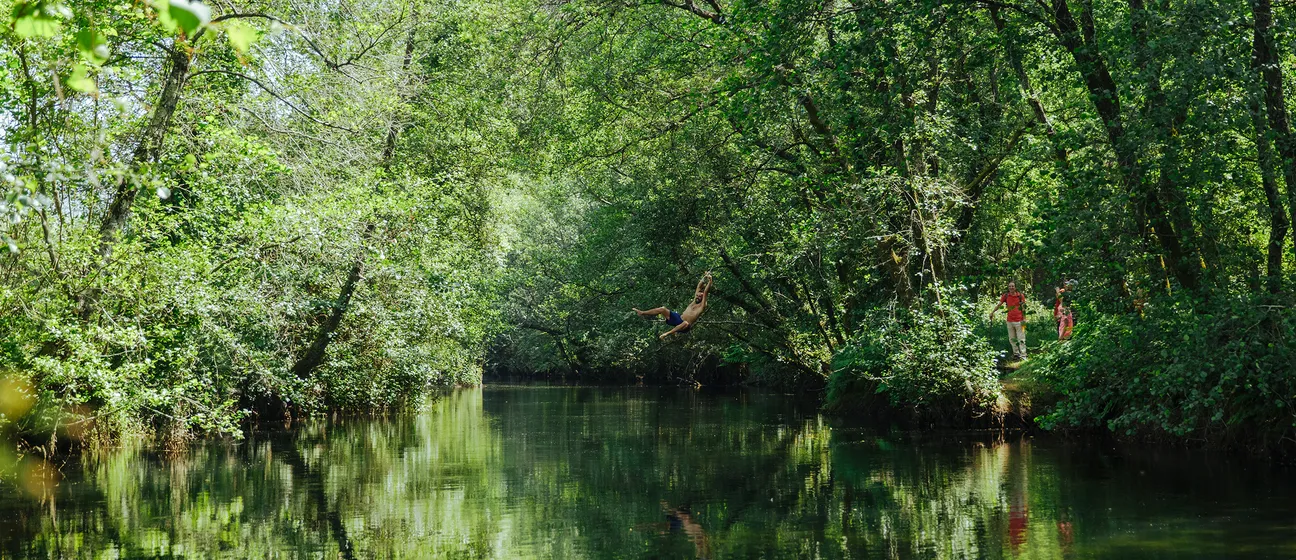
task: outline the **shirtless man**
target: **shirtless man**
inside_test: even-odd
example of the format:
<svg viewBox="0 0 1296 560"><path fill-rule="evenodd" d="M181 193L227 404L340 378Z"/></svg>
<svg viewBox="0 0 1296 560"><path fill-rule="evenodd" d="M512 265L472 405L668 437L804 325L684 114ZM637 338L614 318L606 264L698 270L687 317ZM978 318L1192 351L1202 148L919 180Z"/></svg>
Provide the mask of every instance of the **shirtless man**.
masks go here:
<svg viewBox="0 0 1296 560"><path fill-rule="evenodd" d="M664 340L667 336L679 332L686 332L694 326L698 317L702 314L706 307L707 295L713 282L710 272L707 272L697 286L693 300L681 314L664 307L660 307L644 311L632 308L641 317L661 316L666 319L666 324L672 326L672 329L660 335L659 338Z"/></svg>

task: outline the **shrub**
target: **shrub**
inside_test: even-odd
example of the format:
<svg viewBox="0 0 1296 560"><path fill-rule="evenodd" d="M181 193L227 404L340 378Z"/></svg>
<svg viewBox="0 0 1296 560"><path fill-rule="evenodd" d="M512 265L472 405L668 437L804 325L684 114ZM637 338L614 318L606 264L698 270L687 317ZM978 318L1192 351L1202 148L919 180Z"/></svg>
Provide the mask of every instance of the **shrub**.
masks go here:
<svg viewBox="0 0 1296 560"><path fill-rule="evenodd" d="M893 316L873 316L850 344L835 355L827 393L827 407L842 412L850 411L882 414L907 413L913 417L956 424L991 411L1000 395L1000 386L994 364L993 352L985 339L974 332L976 321L970 317L971 307L951 307L934 312L926 311L898 312Z"/></svg>
<svg viewBox="0 0 1296 560"><path fill-rule="evenodd" d="M1104 428L1126 435L1167 436L1265 448L1292 437L1296 420L1293 398L1296 393L1296 351L1290 341L1296 340L1296 315L1289 307L1266 305L1257 296L1218 296L1212 303L1193 306L1183 301L1154 302L1140 314L1096 316L1092 321L1078 325L1074 338L1038 360L1026 373L1039 381L1052 386L1062 397L1053 410L1039 419L1045 429Z"/></svg>

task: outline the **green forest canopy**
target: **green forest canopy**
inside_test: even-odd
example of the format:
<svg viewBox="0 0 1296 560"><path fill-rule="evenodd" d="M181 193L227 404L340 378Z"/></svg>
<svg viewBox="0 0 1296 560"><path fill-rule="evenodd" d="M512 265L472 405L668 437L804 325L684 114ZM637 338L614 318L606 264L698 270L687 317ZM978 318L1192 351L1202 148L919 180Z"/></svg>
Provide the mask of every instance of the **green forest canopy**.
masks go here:
<svg viewBox="0 0 1296 560"><path fill-rule="evenodd" d="M8 21L0 32L0 156L6 253L0 260L0 368L9 373L0 426L28 433L104 438L150 432L178 442L200 433L238 433L244 419L393 408L437 387L479 383L484 369L503 375L745 381L780 387L823 389L836 408L972 418L993 409L1002 391L994 363L1003 328L984 317L1010 278L1029 290L1032 345L1044 349L1022 375L1058 396L1042 425L1152 432L1269 446L1293 436L1296 237L1296 139L1290 125L1292 9L1262 0L658 0L504 0L131 2L4 0ZM687 337L663 345L629 307L681 306L708 269L717 277L710 311ZM1068 344L1050 336L1054 288L1070 277L1079 326Z"/></svg>

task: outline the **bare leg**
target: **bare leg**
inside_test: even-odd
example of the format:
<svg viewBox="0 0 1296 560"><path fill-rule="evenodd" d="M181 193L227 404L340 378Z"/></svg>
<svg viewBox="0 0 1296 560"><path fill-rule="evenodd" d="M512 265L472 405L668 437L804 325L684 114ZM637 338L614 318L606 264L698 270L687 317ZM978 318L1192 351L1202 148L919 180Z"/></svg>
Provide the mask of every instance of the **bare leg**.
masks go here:
<svg viewBox="0 0 1296 560"><path fill-rule="evenodd" d="M642 311L636 308L632 308L640 317L650 317L659 315L666 318L669 314L669 310L665 307L659 307L645 311Z"/></svg>
<svg viewBox="0 0 1296 560"><path fill-rule="evenodd" d="M664 340L667 336L683 330L688 329L691 325L689 322L685 321L680 324L675 326L670 330L660 335L659 334L659 339Z"/></svg>

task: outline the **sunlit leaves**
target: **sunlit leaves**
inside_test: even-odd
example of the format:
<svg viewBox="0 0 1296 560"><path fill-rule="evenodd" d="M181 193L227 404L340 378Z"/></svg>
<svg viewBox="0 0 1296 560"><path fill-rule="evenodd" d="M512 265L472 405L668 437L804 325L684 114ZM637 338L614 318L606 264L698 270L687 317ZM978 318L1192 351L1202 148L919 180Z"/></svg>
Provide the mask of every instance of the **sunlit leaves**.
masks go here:
<svg viewBox="0 0 1296 560"><path fill-rule="evenodd" d="M14 7L11 13L13 31L20 37L26 38L35 37L54 37L61 31L63 21L71 17L72 13L68 7L58 2L40 0L19 2Z"/></svg>
<svg viewBox="0 0 1296 560"><path fill-rule="evenodd" d="M447 165L486 169L486 157L443 147L446 125L411 122L411 133L435 148L406 149L403 136L394 148L415 155L394 158L393 173L382 177L377 162L390 121L411 118L424 64L401 65L409 29L409 7L378 2L216 5L187 0L66 4L25 0L12 12L19 29L0 49L0 111L9 117L4 136L15 159L0 186L0 273L14 282L0 284L0 372L12 360L31 361L47 339L67 350L39 357L40 382L75 388L49 397L74 416L111 420L110 432L135 428L237 434L239 418L252 402L279 400L301 410L394 406L434 386L479 380L483 341L492 319L489 290L479 286L498 264L489 251L487 207L475 174L447 171ZM364 279L315 380L290 380L285 370L316 330L319 315L337 305L337 286L358 257L364 259ZM131 215L111 246L112 259L101 257L103 218L114 199L131 201ZM252 53L289 27L294 34L275 41L276 60L252 60ZM293 22L235 17L213 23L217 9L222 14L258 12ZM206 72L202 79L175 82L177 55L184 55L190 77ZM436 92L428 96L465 106L480 97ZM259 89L223 73L232 70L260 80ZM370 240L359 234L368 219L382 232ZM75 303L92 292L104 295L78 312ZM356 136L339 135L332 122L357 129ZM377 195L372 185L381 182L396 196ZM455 76L434 83L471 83ZM415 43L421 58L430 43ZM375 42L354 41L369 32ZM445 75L463 71L447 64Z"/></svg>
<svg viewBox="0 0 1296 560"><path fill-rule="evenodd" d="M83 29L75 34L78 49L83 58L88 62L97 65L106 62L110 54L106 36L98 30L94 29Z"/></svg>
<svg viewBox="0 0 1296 560"><path fill-rule="evenodd" d="M35 192L31 189L32 183L31 179L17 176L0 161L0 193L4 194L0 201L0 225L7 226L16 226L20 224L34 211L38 211L51 205L51 200L43 193ZM0 241L12 254L19 251L18 241L6 234L0 234Z"/></svg>
<svg viewBox="0 0 1296 560"><path fill-rule="evenodd" d="M89 76L88 70L86 66L79 63L73 64L71 75L67 78L66 83L72 89L83 93L96 94L98 90L95 80Z"/></svg>
<svg viewBox="0 0 1296 560"><path fill-rule="evenodd" d="M196 0L158 0L154 5L159 14L159 20L167 29L182 31L187 37L193 37L196 31L210 22L211 18L211 8Z"/></svg>
<svg viewBox="0 0 1296 560"><path fill-rule="evenodd" d="M260 37L260 31L244 22L238 20L234 20L224 26L230 44L238 53L246 53L251 47Z"/></svg>

